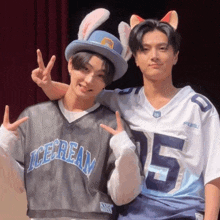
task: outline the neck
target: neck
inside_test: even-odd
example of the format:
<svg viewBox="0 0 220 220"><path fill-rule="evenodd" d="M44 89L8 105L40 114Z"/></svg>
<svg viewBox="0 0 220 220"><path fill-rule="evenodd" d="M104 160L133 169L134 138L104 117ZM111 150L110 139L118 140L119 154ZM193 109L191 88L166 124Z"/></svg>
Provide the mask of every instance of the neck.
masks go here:
<svg viewBox="0 0 220 220"><path fill-rule="evenodd" d="M148 100L155 109L158 109L162 107L168 103L175 95L178 91L178 89L173 86L172 80L170 77L166 79L161 81L151 80L144 79L144 88L145 96L146 96Z"/></svg>
<svg viewBox="0 0 220 220"><path fill-rule="evenodd" d="M71 111L80 112L90 108L95 104L95 100L90 98L88 99L84 99L77 97L68 89L68 90L65 95L63 99L63 103L66 110Z"/></svg>

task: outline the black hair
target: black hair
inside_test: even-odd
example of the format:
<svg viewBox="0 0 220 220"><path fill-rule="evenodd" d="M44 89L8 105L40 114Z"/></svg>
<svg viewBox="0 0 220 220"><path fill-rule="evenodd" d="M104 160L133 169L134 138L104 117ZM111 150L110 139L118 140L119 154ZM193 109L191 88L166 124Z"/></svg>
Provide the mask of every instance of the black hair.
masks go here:
<svg viewBox="0 0 220 220"><path fill-rule="evenodd" d="M179 51L181 38L178 32L174 30L174 28L170 25L167 23L152 19L148 19L143 22L135 26L131 31L129 38L129 45L132 52L134 56L135 56L138 50L143 50L142 40L144 35L149 32L151 32L155 30L159 30L160 31L166 35L168 39L168 44L171 45L174 51L174 55L175 54Z"/></svg>
<svg viewBox="0 0 220 220"><path fill-rule="evenodd" d="M72 57L70 58L72 61L72 67L77 70L80 70L85 68L86 64L88 64L88 63L93 56L97 56L99 58L103 61L103 65L105 69L104 68L105 73L104 77L104 81L106 85L106 86L112 83L115 70L113 63L103 56L97 53L89 51L81 51L72 55Z"/></svg>

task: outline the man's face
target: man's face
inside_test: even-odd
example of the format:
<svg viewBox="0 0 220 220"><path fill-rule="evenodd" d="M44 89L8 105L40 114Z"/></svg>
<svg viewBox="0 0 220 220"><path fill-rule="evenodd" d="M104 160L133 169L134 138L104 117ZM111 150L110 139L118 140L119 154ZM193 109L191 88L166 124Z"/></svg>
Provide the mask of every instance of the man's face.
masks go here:
<svg viewBox="0 0 220 220"><path fill-rule="evenodd" d="M72 94L81 99L82 100L91 100L89 101L95 100L96 97L103 89L106 86L104 81L105 71L104 67L103 62L101 59L96 56L92 56L88 63L85 66L85 67L79 70L75 70L72 66L71 60L69 61L68 68L69 72L71 76L71 82L70 86L72 91Z"/></svg>
<svg viewBox="0 0 220 220"><path fill-rule="evenodd" d="M170 77L171 77L172 71L172 67L177 63L178 57L178 53L175 54L171 45L168 45L168 39L166 35L160 31L159 30L155 30L151 32L149 32L144 35L142 40L143 50L139 50L136 54L135 59L137 65L140 69L143 75L144 80L149 80L158 81L165 80L165 78Z"/></svg>

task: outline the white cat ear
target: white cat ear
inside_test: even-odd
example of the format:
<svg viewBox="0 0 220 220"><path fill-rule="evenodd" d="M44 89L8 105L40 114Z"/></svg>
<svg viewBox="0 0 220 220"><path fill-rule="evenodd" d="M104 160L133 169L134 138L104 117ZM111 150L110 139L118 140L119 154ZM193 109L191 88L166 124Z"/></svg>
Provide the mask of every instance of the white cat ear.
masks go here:
<svg viewBox="0 0 220 220"><path fill-rule="evenodd" d="M129 39L129 35L131 30L130 26L126 23L124 22L120 22L119 27L118 25L118 30L121 43L123 47L123 50L121 56L127 61L131 58L132 54L128 44Z"/></svg>
<svg viewBox="0 0 220 220"><path fill-rule="evenodd" d="M161 21L169 23L174 29L175 30L177 29L178 23L178 16L177 12L173 10L174 11L169 11L161 20Z"/></svg>
<svg viewBox="0 0 220 220"><path fill-rule="evenodd" d="M87 40L89 36L92 32L109 18L110 14L111 13L107 10L103 8L99 8L95 10L86 15L86 16L81 23L79 29L78 36L78 40Z"/></svg>

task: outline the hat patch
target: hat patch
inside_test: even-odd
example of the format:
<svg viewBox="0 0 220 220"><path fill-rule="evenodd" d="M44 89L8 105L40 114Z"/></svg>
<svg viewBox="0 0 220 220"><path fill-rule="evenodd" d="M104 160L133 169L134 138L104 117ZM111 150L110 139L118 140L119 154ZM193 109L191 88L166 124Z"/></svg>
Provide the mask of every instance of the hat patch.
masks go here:
<svg viewBox="0 0 220 220"><path fill-rule="evenodd" d="M101 45L104 45L112 49L113 49L114 45L114 43L110 38L104 37L101 42Z"/></svg>

